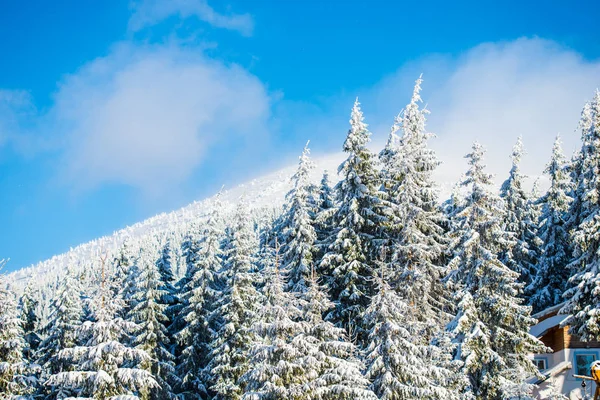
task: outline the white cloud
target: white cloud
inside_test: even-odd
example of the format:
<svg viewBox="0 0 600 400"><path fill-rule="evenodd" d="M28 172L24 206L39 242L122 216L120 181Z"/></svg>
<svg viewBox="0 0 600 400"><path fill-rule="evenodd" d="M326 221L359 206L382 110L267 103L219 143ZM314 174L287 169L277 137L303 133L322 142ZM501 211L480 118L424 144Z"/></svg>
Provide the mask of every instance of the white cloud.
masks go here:
<svg viewBox="0 0 600 400"><path fill-rule="evenodd" d="M91 62L63 81L56 96L56 103L50 116L64 136L65 148L63 163L70 178L78 188L95 186L104 183L118 183L140 188L147 192L162 193L184 181L201 162L213 143L221 145L241 141L260 140L257 136L266 133L265 125L269 115L269 98L261 82L242 68L234 65L228 66L206 58L194 51L176 47L139 48L128 44L121 44L108 56Z"/></svg>
<svg viewBox="0 0 600 400"><path fill-rule="evenodd" d="M252 17L248 14L227 14L219 13L208 4L206 0L141 0L132 2L132 15L129 22L129 29L133 31L137 31L149 26L154 25L171 16L176 15L183 19L191 17L195 17L215 27L233 30L240 32L243 36L249 36L253 33L254 23Z"/></svg>
<svg viewBox="0 0 600 400"><path fill-rule="evenodd" d="M460 159L474 140L478 140L488 148L487 161L491 171L496 174L500 183L508 173L510 151L518 136L522 135L527 153L523 160L522 167L525 172L534 175L540 175L549 159L554 138L559 132L564 140L567 156L578 147L580 133L575 131L583 104L592 97L594 90L600 83L600 62L588 62L572 51L561 47L552 42L536 39L522 39L510 43L486 44L476 47L459 60L457 68L444 85L435 91L431 98L432 117L431 128L440 134L436 146L448 167L444 170L448 177L457 176L457 169L466 164Z"/></svg>

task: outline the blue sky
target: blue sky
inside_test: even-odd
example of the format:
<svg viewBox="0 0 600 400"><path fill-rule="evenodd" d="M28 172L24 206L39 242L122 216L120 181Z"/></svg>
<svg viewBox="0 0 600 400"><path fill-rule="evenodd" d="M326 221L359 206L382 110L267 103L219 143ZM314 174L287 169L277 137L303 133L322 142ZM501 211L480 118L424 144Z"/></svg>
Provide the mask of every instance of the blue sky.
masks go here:
<svg viewBox="0 0 600 400"><path fill-rule="evenodd" d="M600 28L597 22L600 6L597 1L559 2L466 2L316 1L248 1L161 0L84 2L60 1L1 2L0 33L0 175L0 257L10 257L9 270L23 267L163 211L168 211L214 193L222 185L230 186L292 162L309 138L315 155L338 151L346 133L348 113L354 97L359 96L376 143L384 141L389 124L409 98L412 82L423 72L425 81L423 95L432 113L429 127L439 135L438 146L448 174L440 179L453 180L463 167L461 156L475 137L494 150L489 159L490 168L499 174L507 168L508 149L519 134L530 149L526 167L537 175L546 161L554 134L562 132L568 152L576 146L575 126L580 108L600 83Z"/></svg>

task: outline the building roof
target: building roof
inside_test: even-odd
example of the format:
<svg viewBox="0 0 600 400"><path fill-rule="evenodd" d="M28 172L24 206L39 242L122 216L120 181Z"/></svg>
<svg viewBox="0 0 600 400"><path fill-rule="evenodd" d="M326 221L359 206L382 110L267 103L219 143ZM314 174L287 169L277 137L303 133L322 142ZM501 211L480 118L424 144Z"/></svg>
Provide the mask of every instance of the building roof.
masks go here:
<svg viewBox="0 0 600 400"><path fill-rule="evenodd" d="M558 326L566 320L570 316L563 314L558 314L545 319L530 328L530 334L538 338L542 337L549 330L554 327Z"/></svg>
<svg viewBox="0 0 600 400"><path fill-rule="evenodd" d="M566 302L563 302L556 305L552 306L532 315L532 317L539 320L551 314L557 314L560 309L564 306Z"/></svg>

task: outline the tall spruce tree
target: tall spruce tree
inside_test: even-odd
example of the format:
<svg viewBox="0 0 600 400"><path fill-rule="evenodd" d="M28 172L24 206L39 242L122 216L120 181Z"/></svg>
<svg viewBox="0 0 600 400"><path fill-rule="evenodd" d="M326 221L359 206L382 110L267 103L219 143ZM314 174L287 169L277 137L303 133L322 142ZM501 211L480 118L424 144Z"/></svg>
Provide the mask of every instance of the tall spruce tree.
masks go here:
<svg viewBox="0 0 600 400"><path fill-rule="evenodd" d="M519 280L526 285L530 284L536 274L537 264L539 256L539 247L542 243L537 235L537 220L534 215L535 209L531 207L529 198L523 187L525 177L520 170L520 164L523 153L522 137L519 137L513 148L511 156L512 164L509 177L503 184L499 193L504 202L504 230L512 234L515 241L514 245L504 250L501 259L504 264L519 274Z"/></svg>
<svg viewBox="0 0 600 400"><path fill-rule="evenodd" d="M217 201L206 223L204 230L193 246L187 254L188 274L189 278L183 289L182 301L185 305L181 313L184 324L176 336L182 350L179 356L177 369L181 382L178 392L188 399L198 399L205 398L208 393L204 371L208 362L211 341L213 340L215 322L213 318L214 305L217 301L219 293L217 274L222 268L222 254L219 241L221 235L220 222L220 203Z"/></svg>
<svg viewBox="0 0 600 400"><path fill-rule="evenodd" d="M371 135L363 121L363 115L357 99L351 112L350 127L343 149L349 156L339 167L338 172L341 176L341 180L336 186L338 205L333 221L334 227L327 250L320 263L320 270L324 272L330 288L331 295L337 305L329 317L339 326L343 326L347 331L364 339L365 333L359 319L374 292L373 271L373 260L382 242L381 226L386 220L383 210L383 202L379 190L380 184L373 153L366 147Z"/></svg>
<svg viewBox="0 0 600 400"><path fill-rule="evenodd" d="M176 279L173 272L173 251L171 242L172 238L166 238L163 245L158 258L156 261L156 265L160 278L161 302L167 305L167 309L165 312L169 319L170 324L173 320L175 311L178 309L179 299L177 294L178 292L175 286Z"/></svg>
<svg viewBox="0 0 600 400"><path fill-rule="evenodd" d="M331 218L333 217L335 210L335 194L330 181L329 173L326 169L323 173L318 190L317 209L316 222L317 228L316 228L318 240L319 242L329 237L331 226Z"/></svg>
<svg viewBox="0 0 600 400"><path fill-rule="evenodd" d="M16 297L14 293L6 287L6 283L3 276L0 275L0 399L10 399L29 394L37 385L36 379L30 375L30 369L26 361L23 356L23 352L26 344L23 338L24 334L22 323L18 313ZM0 269L4 264L4 260L0 260Z"/></svg>
<svg viewBox="0 0 600 400"><path fill-rule="evenodd" d="M461 380L456 372L436 364L441 348L428 344L422 344L421 333L414 323L415 306L410 305L391 288L387 282L385 259L381 264L378 293L373 298L365 313L364 319L370 328L366 353L367 368L366 375L371 380L373 389L379 399L388 400L433 399L463 399L460 384Z"/></svg>
<svg viewBox="0 0 600 400"><path fill-rule="evenodd" d="M266 275L265 284L262 289L264 299L253 328L256 340L250 351L251 363L250 369L242 377L245 387L244 399L288 399L292 400L309 399L311 395L308 390L307 384L310 377L311 367L306 361L305 343L299 343L296 339L305 329L304 323L300 320L301 312L298 293L285 291L286 283L281 275L279 255L279 246L276 244L275 254L267 254L266 268L262 271Z"/></svg>
<svg viewBox="0 0 600 400"><path fill-rule="evenodd" d="M177 298L179 302L169 309L172 320L169 329L169 333L175 337L184 329L186 325L184 308L185 310L189 305L190 289L191 291L190 283L196 271L200 256L200 249L201 231L200 222L196 221L189 224L187 228L188 230L183 237L180 251L185 272L183 276L173 285L176 291ZM178 358L181 354L182 348L178 337L175 341L174 353Z"/></svg>
<svg viewBox="0 0 600 400"><path fill-rule="evenodd" d="M551 159L544 172L550 176L550 187L545 195L540 200L542 207L542 213L540 217L539 236L544 244L542 250L536 275L527 291L531 293L530 302L534 312L538 312L548 307L556 305L563 301L562 295L567 288L567 283L570 276L570 272L567 266L571 259L570 235L567 229L567 215L571 202L569 180L567 175L565 159L562 152L560 136L556 136Z"/></svg>
<svg viewBox="0 0 600 400"><path fill-rule="evenodd" d="M360 354L356 345L352 343L344 329L334 326L332 322L324 320L322 316L335 306L329 299L325 287L320 285L316 274L313 269L309 289L304 297L303 312L303 320L307 325L307 330L299 340L306 343L316 350L308 352L307 364L313 367L317 373L313 375L313 380L309 385L310 393L315 393L314 398L327 400L346 399L376 399L375 394L369 389L369 380L360 373L365 367L359 358Z"/></svg>
<svg viewBox="0 0 600 400"><path fill-rule="evenodd" d="M594 147L592 142L594 137L589 135L592 125L593 115L592 106L592 102L586 102L582 110L578 126L580 132L581 148L574 152L568 164L568 169L570 181L572 199L567 216L566 225L567 231L573 236L579 228L586 215L584 204L585 193L589 191L589 181L584 177L585 171L590 169L584 165L586 157ZM575 253L577 245L574 242L571 247L571 253Z"/></svg>
<svg viewBox="0 0 600 400"><path fill-rule="evenodd" d="M67 348L72 348L80 344L79 342L78 331L82 323L83 313L83 306L79 286L74 271L69 267L60 287L57 296L52 300L49 321L45 329L47 336L41 343L37 352L38 356L37 363L42 367L45 374L53 374L64 371L69 371L73 370L73 366L63 362L58 356L60 351ZM47 387L44 391L51 398L62 398L69 397L70 393L61 392L60 388Z"/></svg>
<svg viewBox="0 0 600 400"><path fill-rule="evenodd" d="M140 364L150 361L150 357L144 350L133 348L129 344L135 324L124 320L117 315L123 303L113 297L109 287L103 278L100 288L92 299L93 320L85 321L78 330L82 345L62 349L57 356L62 362L73 366L74 371L64 371L51 375L46 384L64 393L68 392L74 397L82 397L104 399L124 398L133 399L141 398L148 399L152 390L157 388L158 384L150 372L140 368Z"/></svg>
<svg viewBox="0 0 600 400"><path fill-rule="evenodd" d="M156 251L153 244L148 241L142 250L138 261L139 269L139 274L136 285L137 289L134 295L137 305L130 311L129 319L136 324L133 334L132 342L136 349L144 351L150 358L141 362L140 367L150 372L158 384L158 387L153 388L150 393L151 398L169 399L175 397L171 386L175 381L174 357L171 353L171 341L167 329L169 322L166 312L168 305L165 301L169 294L164 288L164 283L159 268L161 264L155 260Z"/></svg>
<svg viewBox="0 0 600 400"><path fill-rule="evenodd" d="M241 198L237 207L231 230L232 240L228 243L224 268L222 272L223 278L227 284L220 297L215 313L220 320L216 327L216 334L212 342L209 356L210 360L206 369L210 385L210 390L214 392L214 399L221 400L235 400L240 399L244 392L245 384L239 379L250 369L249 350L256 337L251 327L256 320L260 298L260 295L255 286L257 280L254 256L256 252L256 239L251 224L245 200Z"/></svg>
<svg viewBox="0 0 600 400"><path fill-rule="evenodd" d="M600 91L596 91L594 98L584 109L581 122L583 142L581 152L581 162L575 195L580 206L580 224L573 233L572 238L575 243L574 259L568 266L575 271L570 281L573 287L566 292L565 297L569 300L561 312L570 314L569 319L564 323L571 326L571 332L578 335L584 340L600 340L600 314L598 310L600 302L600 295L596 289L599 281L598 272L600 265L600 256L597 251L600 246L600 197Z"/></svg>
<svg viewBox="0 0 600 400"><path fill-rule="evenodd" d="M283 266L288 277L287 286L289 290L303 294L307 288L307 281L310 277L310 271L314 256L317 250L315 246L316 236L314 225L314 217L315 205L311 194L310 171L315 167L309 158L310 150L307 143L302 153L297 170L292 178L294 185L286 197L287 203L286 207L285 224L283 231L284 242L282 244Z"/></svg>
<svg viewBox="0 0 600 400"><path fill-rule="evenodd" d="M315 263L320 276L325 272L320 269L320 261L327 250L329 244L328 240L331 236L334 228L333 219L336 213L335 196L334 190L331 186L329 172L325 169L318 190L318 195L316 211L314 222L315 231L317 238L315 243L317 251L315 258Z"/></svg>
<svg viewBox="0 0 600 400"><path fill-rule="evenodd" d="M445 274L444 255L447 244L444 231L445 217L439 205L437 189L433 174L440 164L434 151L428 147L427 140L434 136L426 132L425 127L427 110L419 108L422 78L419 78L416 82L410 103L397 118L384 151L380 154L386 178L385 188L392 213L388 224L394 270L390 271L390 278L403 299L416 308L416 319L413 324L419 322L422 328L421 335L426 343L431 339L432 335L450 320L449 310L450 296L441 281ZM402 136L398 138L397 132L402 132Z"/></svg>
<svg viewBox="0 0 600 400"><path fill-rule="evenodd" d="M121 246L113 262L114 266L114 273L115 279L110 283L113 296L117 297L122 299L124 304L120 312L120 317L125 317L135 305L134 294L136 290L136 280L139 274L139 271L131 241L127 238Z"/></svg>
<svg viewBox="0 0 600 400"><path fill-rule="evenodd" d="M448 328L456 335L459 345L458 354L464 362L463 372L469 379L471 393L479 400L505 399L518 388L522 388L525 379L538 371L529 358L529 354L546 352L546 348L539 340L529 334L529 328L536 322L530 315L530 307L524 305L520 295L523 286L517 282L519 275L502 263L497 254L510 246L511 235L503 230L503 200L494 194L492 177L484 171L483 157L484 151L481 145L475 143L470 154L466 156L469 162L469 169L463 182L468 191L463 209L458 215L459 228L455 233L459 235L460 246L451 263L452 272L448 279L458 291L458 314Z"/></svg>
<svg viewBox="0 0 600 400"><path fill-rule="evenodd" d="M24 332L25 346L23 350L24 356L28 359L33 358L39 344L41 340L39 335L42 316L40 314L40 309L42 306L42 301L39 288L35 283L36 281L36 277L34 274L29 280L22 295L19 300L20 317L22 322L21 325Z"/></svg>

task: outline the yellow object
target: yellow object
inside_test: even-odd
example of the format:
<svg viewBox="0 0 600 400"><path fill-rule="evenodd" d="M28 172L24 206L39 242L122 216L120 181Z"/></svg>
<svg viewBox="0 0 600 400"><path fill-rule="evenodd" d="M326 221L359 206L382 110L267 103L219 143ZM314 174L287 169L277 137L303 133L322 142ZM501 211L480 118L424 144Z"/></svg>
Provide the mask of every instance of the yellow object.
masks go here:
<svg viewBox="0 0 600 400"><path fill-rule="evenodd" d="M594 396L594 400L600 400L600 363L596 362L592 363L591 368L591 374L596 384L596 388Z"/></svg>
<svg viewBox="0 0 600 400"><path fill-rule="evenodd" d="M595 381L596 387L593 400L600 400L600 361L596 361L591 364L590 368L591 372L591 377L580 375L572 375L575 377L581 379Z"/></svg>
<svg viewBox="0 0 600 400"><path fill-rule="evenodd" d="M591 364L591 373L592 377L596 382L600 382L600 364L599 364L595 362Z"/></svg>

